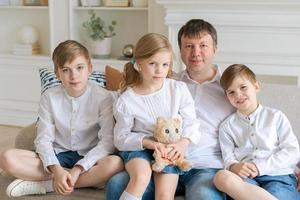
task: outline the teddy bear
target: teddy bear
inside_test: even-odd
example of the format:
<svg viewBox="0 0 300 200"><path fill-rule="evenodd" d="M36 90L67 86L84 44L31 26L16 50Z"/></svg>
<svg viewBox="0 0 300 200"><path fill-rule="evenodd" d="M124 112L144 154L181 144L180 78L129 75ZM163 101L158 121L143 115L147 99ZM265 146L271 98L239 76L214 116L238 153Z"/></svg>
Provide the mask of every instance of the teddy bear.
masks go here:
<svg viewBox="0 0 300 200"><path fill-rule="evenodd" d="M157 120L154 131L154 136L155 140L159 142L164 144L168 144L173 143L179 140L180 140L182 134L181 129L181 120L177 118L170 118L158 117ZM152 165L152 170L156 172L161 172L164 168L165 167L169 165L173 165L178 166L181 170L186 171L188 171L191 167L191 165L185 158L179 159L173 162L165 158L163 158L158 150L155 150L153 156L155 159L154 163Z"/></svg>

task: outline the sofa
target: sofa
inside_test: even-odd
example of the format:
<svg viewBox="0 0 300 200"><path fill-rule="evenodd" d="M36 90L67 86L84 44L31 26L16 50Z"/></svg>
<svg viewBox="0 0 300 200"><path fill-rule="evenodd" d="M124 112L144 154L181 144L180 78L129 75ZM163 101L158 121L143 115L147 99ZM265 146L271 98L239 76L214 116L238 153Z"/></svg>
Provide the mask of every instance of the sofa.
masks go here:
<svg viewBox="0 0 300 200"><path fill-rule="evenodd" d="M298 103L300 100L300 87L287 85L266 84L262 84L261 90L259 94L259 102L263 105L276 108L282 110L286 114L290 121L293 127L294 132L296 135L299 142L300 140L300 125L299 121L300 111L300 104ZM43 200L57 200L55 199L65 200L69 199L76 200L80 200L87 199L91 200L95 199L100 200L105 199L104 190L99 190L91 188L85 188L83 189L76 189L74 193L69 196L63 196L52 193L47 194L42 197ZM25 149L33 149L33 141L36 135L36 129L34 124L31 124L20 131L15 140L15 147ZM2 200L9 199L5 194L6 187L13 178L3 174L0 178L0 196ZM36 199L41 199L41 196L37 195L22 197L17 199L31 200ZM182 200L184 197L176 197L176 200Z"/></svg>

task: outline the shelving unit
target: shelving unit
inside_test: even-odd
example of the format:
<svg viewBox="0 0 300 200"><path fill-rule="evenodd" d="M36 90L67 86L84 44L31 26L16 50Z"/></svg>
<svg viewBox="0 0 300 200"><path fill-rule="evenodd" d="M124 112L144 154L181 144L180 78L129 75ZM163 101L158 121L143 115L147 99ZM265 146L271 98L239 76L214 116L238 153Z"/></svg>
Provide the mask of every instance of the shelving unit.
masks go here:
<svg viewBox="0 0 300 200"><path fill-rule="evenodd" d="M87 36L85 31L82 26L83 22L89 19L88 11L92 10L106 22L108 23L114 20L117 22L116 29L115 27L116 36L113 37L112 42L112 50L111 57L109 60L110 64L115 65L121 64L122 66L127 61L119 62L119 59L122 55L122 51L123 47L127 44L135 44L140 37L145 33L150 32L149 25L148 8L126 7L83 7L79 6L77 2L71 1L69 6L70 14L70 23L69 21L70 29L70 38L80 41L86 46L89 47L90 45L90 40ZM107 62L107 59L94 59L100 62Z"/></svg>
<svg viewBox="0 0 300 200"><path fill-rule="evenodd" d="M49 14L49 8L46 6L0 6L0 15L2 16L0 19L0 35L1 41L0 50L0 54L11 54L14 44L17 43L18 38L17 34L19 29L24 25L31 25L39 30L39 39L41 46L41 55L50 55L50 43Z"/></svg>

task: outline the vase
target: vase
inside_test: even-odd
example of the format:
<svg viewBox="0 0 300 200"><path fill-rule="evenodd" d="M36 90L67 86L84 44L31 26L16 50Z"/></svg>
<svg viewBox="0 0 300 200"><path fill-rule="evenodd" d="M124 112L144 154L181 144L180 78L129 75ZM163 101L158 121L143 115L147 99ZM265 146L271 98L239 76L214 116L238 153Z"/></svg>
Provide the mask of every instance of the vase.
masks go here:
<svg viewBox="0 0 300 200"><path fill-rule="evenodd" d="M109 58L111 53L112 38L110 37L108 38L104 38L103 40L91 41L90 48L91 46L91 53L93 58Z"/></svg>

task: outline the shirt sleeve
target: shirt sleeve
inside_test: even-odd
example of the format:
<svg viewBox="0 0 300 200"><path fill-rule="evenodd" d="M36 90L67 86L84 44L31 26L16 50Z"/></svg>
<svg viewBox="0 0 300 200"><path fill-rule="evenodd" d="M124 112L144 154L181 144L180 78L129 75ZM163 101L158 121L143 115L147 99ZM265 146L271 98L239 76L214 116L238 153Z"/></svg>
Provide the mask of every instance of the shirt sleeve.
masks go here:
<svg viewBox="0 0 300 200"><path fill-rule="evenodd" d="M179 91L181 95L181 101L179 113L182 118L183 123L182 127L183 133L183 137L190 139L192 143L196 144L200 141L201 137L200 126L200 122L197 118L196 114L194 101L185 83L181 82L180 86Z"/></svg>
<svg viewBox="0 0 300 200"><path fill-rule="evenodd" d="M226 127L228 122L224 121L226 122L221 123L219 130L219 138L220 146L222 154L223 162L224 160L224 165L225 169L229 169L232 164L239 163L239 161L234 154L235 144L234 140L229 133L229 132Z"/></svg>
<svg viewBox="0 0 300 200"><path fill-rule="evenodd" d="M143 150L143 143L142 145L143 139L147 136L145 133L139 132L135 132L132 130L134 126L134 122L135 120L133 114L129 112L127 108L125 103L122 98L119 98L114 106L114 116L116 120L116 123L114 129L114 144L118 150L123 151L134 151Z"/></svg>
<svg viewBox="0 0 300 200"><path fill-rule="evenodd" d="M60 165L60 164L55 154L53 143L55 139L55 128L51 105L49 96L47 92L45 92L41 97L38 113L38 117L39 117L37 125L37 136L34 142L36 148L36 152L38 153L40 158L42 161L44 169L48 172L49 172L48 168L47 167L51 165L56 165L54 164Z"/></svg>
<svg viewBox="0 0 300 200"><path fill-rule="evenodd" d="M93 148L80 160L75 164L80 165L84 168L85 171L89 170L92 166L94 166L97 161L113 153L115 149L113 143L113 132L114 122L112 110L112 106L113 100L110 94L106 96L108 97L101 101L100 106L98 121L100 129L98 132L98 136L99 140L98 144Z"/></svg>
<svg viewBox="0 0 300 200"><path fill-rule="evenodd" d="M285 115L280 111L277 112L278 118L274 124L276 127L276 133L278 137L279 146L277 151L271 154L268 158L260 159L253 159L253 161L256 165L259 171L260 176L272 173L279 169L292 167L296 165L299 160L299 148L298 141L296 137L293 132L292 128L289 121Z"/></svg>

